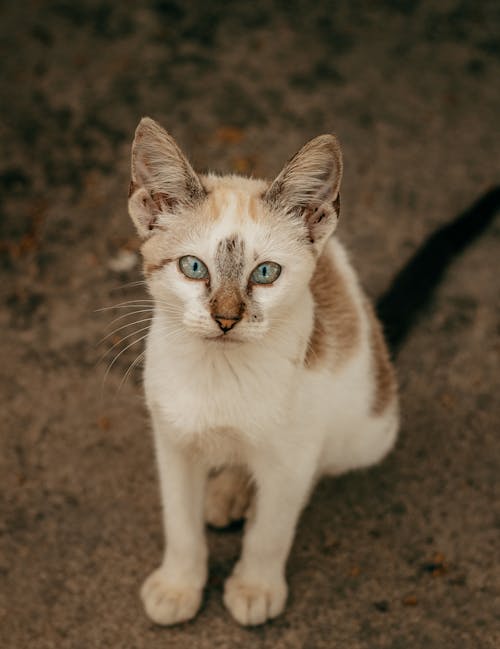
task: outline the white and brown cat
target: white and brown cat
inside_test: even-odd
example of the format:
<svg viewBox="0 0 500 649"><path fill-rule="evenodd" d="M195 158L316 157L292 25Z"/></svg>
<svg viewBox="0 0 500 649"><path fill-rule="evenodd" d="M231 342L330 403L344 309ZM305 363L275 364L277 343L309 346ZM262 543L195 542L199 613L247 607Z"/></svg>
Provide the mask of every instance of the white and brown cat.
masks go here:
<svg viewBox="0 0 500 649"><path fill-rule="evenodd" d="M145 117L138 126L133 145L129 212L143 240L144 275L155 303L153 320L147 339L144 380L147 403L151 413L160 480L166 548L161 566L145 580L141 594L148 617L160 624L175 624L192 618L199 609L207 576L205 521L222 526L247 514L241 557L225 585L224 602L235 619L244 626L260 624L284 611L287 595L285 568L297 521L317 479L324 474L336 475L379 462L392 448L398 431L398 402L395 378L379 324L341 244L332 236L339 217L342 159L339 145L334 135L321 135L303 146L272 183L237 176L197 175L171 136L152 120Z"/></svg>

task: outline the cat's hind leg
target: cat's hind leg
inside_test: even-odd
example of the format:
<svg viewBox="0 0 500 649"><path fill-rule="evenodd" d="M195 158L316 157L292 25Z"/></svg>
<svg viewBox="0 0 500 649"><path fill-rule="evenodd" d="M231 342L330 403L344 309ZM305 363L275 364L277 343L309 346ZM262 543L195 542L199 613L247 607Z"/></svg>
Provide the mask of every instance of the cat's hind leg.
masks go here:
<svg viewBox="0 0 500 649"><path fill-rule="evenodd" d="M230 466L222 469L210 477L207 486L205 501L205 521L210 525L217 528L223 528L228 526L233 522L248 518L251 514L254 498L254 486L249 474L242 466Z"/></svg>
<svg viewBox="0 0 500 649"><path fill-rule="evenodd" d="M399 428L399 419L397 402L394 402L382 416L362 416L354 418L339 430L332 426L332 431L327 439L322 458L321 472L330 475L338 475L353 470L366 468L374 465L382 461L394 446Z"/></svg>

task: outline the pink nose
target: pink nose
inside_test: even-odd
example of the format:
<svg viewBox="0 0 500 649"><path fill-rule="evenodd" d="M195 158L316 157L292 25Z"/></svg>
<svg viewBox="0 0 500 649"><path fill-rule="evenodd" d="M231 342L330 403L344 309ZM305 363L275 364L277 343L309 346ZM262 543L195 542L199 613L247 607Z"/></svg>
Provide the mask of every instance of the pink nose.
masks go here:
<svg viewBox="0 0 500 649"><path fill-rule="evenodd" d="M213 317L219 326L221 330L225 333L232 329L237 323L241 318L241 316L236 316L234 317L230 316L214 315Z"/></svg>

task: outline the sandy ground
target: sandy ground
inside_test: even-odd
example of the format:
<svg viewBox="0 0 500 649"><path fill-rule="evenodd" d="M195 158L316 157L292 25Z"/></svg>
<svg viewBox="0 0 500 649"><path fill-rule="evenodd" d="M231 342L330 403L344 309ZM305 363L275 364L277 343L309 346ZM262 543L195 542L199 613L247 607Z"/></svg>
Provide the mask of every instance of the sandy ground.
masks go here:
<svg viewBox="0 0 500 649"><path fill-rule="evenodd" d="M99 346L111 320L124 312L95 310L144 296L142 286L122 286L140 279L140 264L119 273L112 262L124 251L136 252L138 243L126 213L129 146L137 120L146 113L161 121L180 140L197 167L271 176L308 137L334 129L343 143L346 165L340 236L347 242L368 292L376 298L427 234L453 216L499 180L500 47L498 2L391 0L379 2L240 2L228 10L225 2L158 0L146 3L46 2L2 2L0 119L1 387L0 509L0 647L7 649L132 648L284 648L491 649L500 646L499 365L499 220L452 266L434 301L398 357L404 421L397 449L379 468L320 483L302 518L288 566L291 594L287 613L269 625L253 630L240 629L221 605L222 586L238 554L241 532L210 533L211 573L202 610L194 622L172 629L157 628L144 617L138 597L139 584L161 557L162 536L151 438L137 367L123 377L142 347L135 344L116 360L102 386L106 367L127 342L113 336Z"/></svg>

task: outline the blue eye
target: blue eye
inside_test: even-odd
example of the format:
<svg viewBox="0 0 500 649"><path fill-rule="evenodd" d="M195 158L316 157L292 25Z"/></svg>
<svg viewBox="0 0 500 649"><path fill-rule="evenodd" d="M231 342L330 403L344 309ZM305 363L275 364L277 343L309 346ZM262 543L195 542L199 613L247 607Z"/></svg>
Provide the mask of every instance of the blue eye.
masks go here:
<svg viewBox="0 0 500 649"><path fill-rule="evenodd" d="M258 284L271 284L280 276L281 272L281 266L274 262L268 261L270 262L265 262L257 266L253 271L251 275L251 282Z"/></svg>
<svg viewBox="0 0 500 649"><path fill-rule="evenodd" d="M182 273L187 277L193 279L202 280L208 278L209 274L208 270L206 266L201 260L196 257L189 255L179 258L179 267Z"/></svg>

